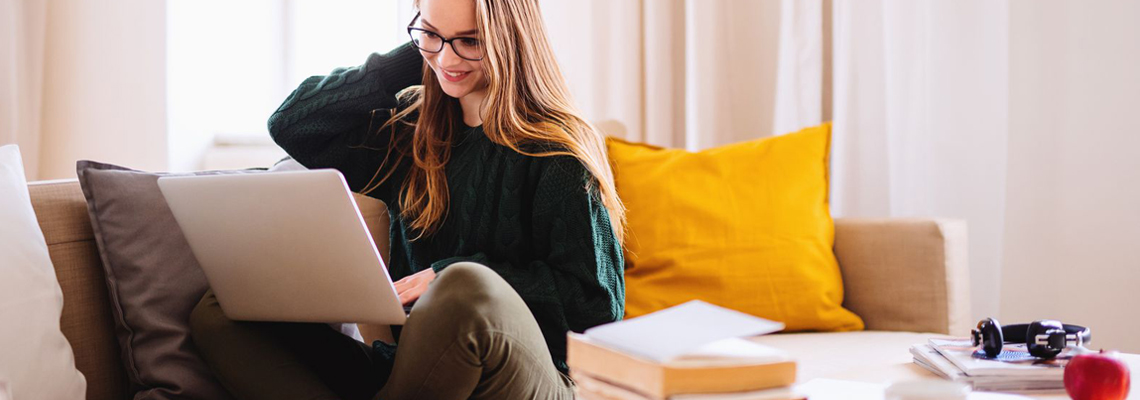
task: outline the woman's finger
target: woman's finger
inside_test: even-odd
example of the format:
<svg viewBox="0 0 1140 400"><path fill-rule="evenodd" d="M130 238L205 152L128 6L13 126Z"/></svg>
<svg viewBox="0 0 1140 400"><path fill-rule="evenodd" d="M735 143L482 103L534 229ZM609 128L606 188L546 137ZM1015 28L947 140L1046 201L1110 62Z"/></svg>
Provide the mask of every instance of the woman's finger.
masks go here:
<svg viewBox="0 0 1140 400"><path fill-rule="evenodd" d="M395 282L394 285L398 292L401 291L410 286L410 283L407 281L402 279L402 280Z"/></svg>

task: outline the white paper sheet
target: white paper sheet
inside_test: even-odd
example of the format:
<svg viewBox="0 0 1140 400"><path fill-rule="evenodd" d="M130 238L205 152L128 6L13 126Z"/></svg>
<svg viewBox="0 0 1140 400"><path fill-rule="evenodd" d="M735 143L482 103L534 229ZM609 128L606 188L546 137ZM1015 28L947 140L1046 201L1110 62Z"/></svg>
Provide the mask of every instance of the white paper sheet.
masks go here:
<svg viewBox="0 0 1140 400"><path fill-rule="evenodd" d="M600 344L658 362L666 362L703 345L725 339L761 335L779 331L784 328L784 324L716 306L702 301L696 300L640 317L600 326L586 330L585 335Z"/></svg>

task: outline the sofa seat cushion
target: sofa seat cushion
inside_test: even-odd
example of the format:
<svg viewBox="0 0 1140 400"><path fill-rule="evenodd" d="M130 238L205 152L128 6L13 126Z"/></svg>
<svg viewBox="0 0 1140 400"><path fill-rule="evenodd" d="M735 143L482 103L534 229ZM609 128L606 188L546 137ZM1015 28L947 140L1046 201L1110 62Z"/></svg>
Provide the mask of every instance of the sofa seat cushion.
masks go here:
<svg viewBox="0 0 1140 400"><path fill-rule="evenodd" d="M929 333L877 331L858 331L854 332L773 334L752 338L753 341L787 351L797 360L798 368L797 381L802 383L817 378L826 378L878 383L887 383L904 379L935 378L933 374L913 363L909 349L912 345L926 342L932 338L941 338L947 336Z"/></svg>

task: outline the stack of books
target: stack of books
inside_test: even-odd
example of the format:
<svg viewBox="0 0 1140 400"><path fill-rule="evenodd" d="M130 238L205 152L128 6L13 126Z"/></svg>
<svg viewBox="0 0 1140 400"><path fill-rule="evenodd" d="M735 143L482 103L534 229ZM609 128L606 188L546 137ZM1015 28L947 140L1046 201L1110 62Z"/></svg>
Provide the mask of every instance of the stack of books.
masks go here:
<svg viewBox="0 0 1140 400"><path fill-rule="evenodd" d="M570 333L568 337L568 363L577 385L577 398L584 400L792 400L805 399L789 387L795 382L796 363L783 351L749 341L746 337L782 330L784 325L700 302L692 302L641 317L593 328L582 334Z"/></svg>
<svg viewBox="0 0 1140 400"><path fill-rule="evenodd" d="M997 358L988 358L968 340L955 340L931 339L928 344L914 344L910 350L914 358L914 363L946 379L968 384L979 391L1046 392L1064 392L1063 369L1069 358L1064 356L1049 360L1037 358L1030 355L1024 344L1005 344Z"/></svg>

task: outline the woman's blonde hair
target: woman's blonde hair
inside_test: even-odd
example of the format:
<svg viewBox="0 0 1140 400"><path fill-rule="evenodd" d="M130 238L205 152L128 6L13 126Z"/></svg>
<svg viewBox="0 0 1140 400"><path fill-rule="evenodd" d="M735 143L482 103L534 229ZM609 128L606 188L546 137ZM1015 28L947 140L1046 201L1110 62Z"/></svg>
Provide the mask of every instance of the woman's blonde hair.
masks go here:
<svg viewBox="0 0 1140 400"><path fill-rule="evenodd" d="M537 0L474 0L479 38L483 44L485 55L482 62L489 81L485 103L487 112L483 121L483 131L491 141L525 155L535 157L570 156L582 163L593 178L586 188L588 193L596 190L610 217L614 233L619 243L624 243L625 209L617 193L603 135L581 116L572 103L570 94L549 43ZM411 141L393 138L381 170L388 166L388 173L365 190L369 192L391 177L396 163L389 163L394 148L398 148L401 157L411 155L412 163L400 197L401 214L418 233L416 238L435 233L447 215L449 195L445 172L456 130L462 120L462 111L457 100L446 95L430 67L425 63L423 70L423 85L409 88L400 93L401 103L411 104L391 117L380 129L389 129L418 111Z"/></svg>

